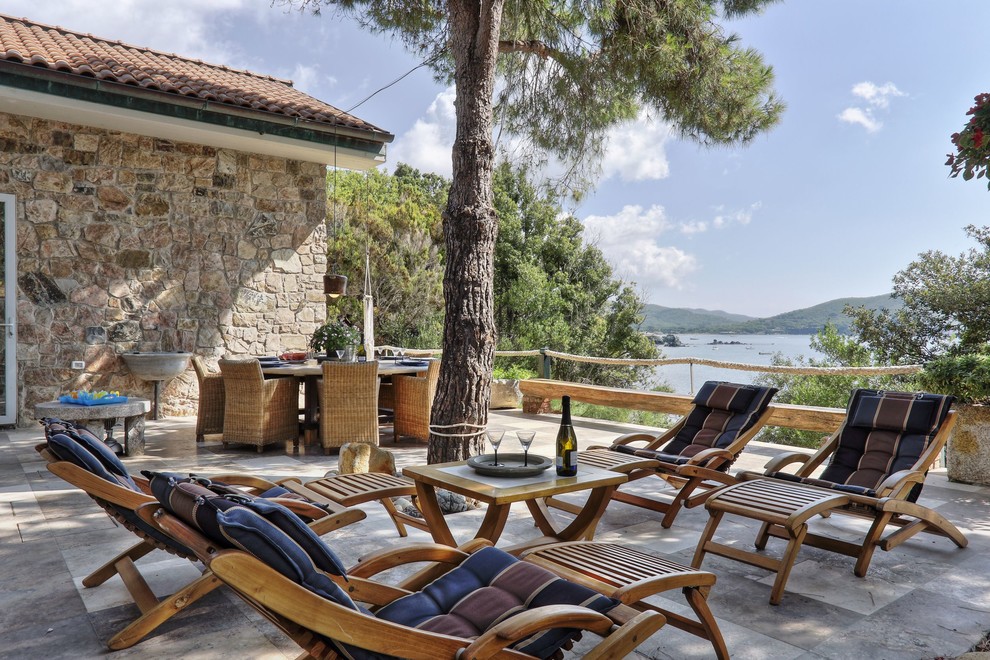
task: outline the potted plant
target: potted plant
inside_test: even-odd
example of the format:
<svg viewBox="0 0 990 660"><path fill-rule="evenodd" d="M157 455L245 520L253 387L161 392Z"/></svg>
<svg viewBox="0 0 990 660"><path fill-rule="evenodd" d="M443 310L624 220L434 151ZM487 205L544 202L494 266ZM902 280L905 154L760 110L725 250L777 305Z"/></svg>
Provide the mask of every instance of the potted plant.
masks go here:
<svg viewBox="0 0 990 660"><path fill-rule="evenodd" d="M945 355L928 362L917 378L918 385L927 391L951 394L957 397L956 407L959 417L950 437L946 452L947 474L950 480L966 483L990 485L990 405L990 356L981 352L955 355Z"/></svg>
<svg viewBox="0 0 990 660"><path fill-rule="evenodd" d="M355 346L360 342L360 331L341 319L335 319L325 323L316 330L310 340L310 347L315 351L325 352L327 358L353 360ZM343 351L342 355L337 355L337 351Z"/></svg>

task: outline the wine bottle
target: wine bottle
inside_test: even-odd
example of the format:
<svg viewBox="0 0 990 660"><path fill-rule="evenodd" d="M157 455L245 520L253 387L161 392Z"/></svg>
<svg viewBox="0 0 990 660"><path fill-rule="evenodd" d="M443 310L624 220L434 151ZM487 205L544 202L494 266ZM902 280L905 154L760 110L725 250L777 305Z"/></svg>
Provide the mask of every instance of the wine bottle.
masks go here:
<svg viewBox="0 0 990 660"><path fill-rule="evenodd" d="M562 396L562 417L556 440L556 472L559 477L571 477L577 475L577 440L571 420L569 396Z"/></svg>

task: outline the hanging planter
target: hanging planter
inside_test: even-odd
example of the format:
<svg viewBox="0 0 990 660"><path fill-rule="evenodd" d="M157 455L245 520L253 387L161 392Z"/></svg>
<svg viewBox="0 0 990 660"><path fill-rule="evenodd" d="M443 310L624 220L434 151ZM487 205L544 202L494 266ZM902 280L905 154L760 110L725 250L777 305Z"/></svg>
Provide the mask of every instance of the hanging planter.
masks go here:
<svg viewBox="0 0 990 660"><path fill-rule="evenodd" d="M323 286L325 295L335 298L346 295L346 290L348 278L344 275L332 273L323 276Z"/></svg>

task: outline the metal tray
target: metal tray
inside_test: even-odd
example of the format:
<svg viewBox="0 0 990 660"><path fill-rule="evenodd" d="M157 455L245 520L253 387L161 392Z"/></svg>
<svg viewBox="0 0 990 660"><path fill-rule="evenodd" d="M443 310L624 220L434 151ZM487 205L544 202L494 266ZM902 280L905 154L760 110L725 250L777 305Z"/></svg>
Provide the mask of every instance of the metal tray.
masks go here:
<svg viewBox="0 0 990 660"><path fill-rule="evenodd" d="M555 464L550 458L533 454L528 456L528 465L524 465L524 453L500 453L498 457L500 465L490 465L494 462L495 454L485 454L469 458L466 463L478 473L487 476L502 477L509 478L534 476L539 474Z"/></svg>

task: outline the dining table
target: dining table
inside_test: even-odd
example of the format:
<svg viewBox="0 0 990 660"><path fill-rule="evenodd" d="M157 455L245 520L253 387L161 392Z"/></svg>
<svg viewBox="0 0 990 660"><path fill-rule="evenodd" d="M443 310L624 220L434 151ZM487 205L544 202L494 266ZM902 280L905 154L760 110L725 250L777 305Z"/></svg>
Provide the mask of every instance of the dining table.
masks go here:
<svg viewBox="0 0 990 660"><path fill-rule="evenodd" d="M275 377L294 377L302 382L304 391L304 419L302 423L304 442L306 446L315 440L319 427L319 407L318 384L323 375L322 364L315 359L296 362L282 362L266 365L265 361L261 361L262 372L266 378ZM388 378L398 375L413 375L427 372L429 361L425 360L378 360L378 379Z"/></svg>

